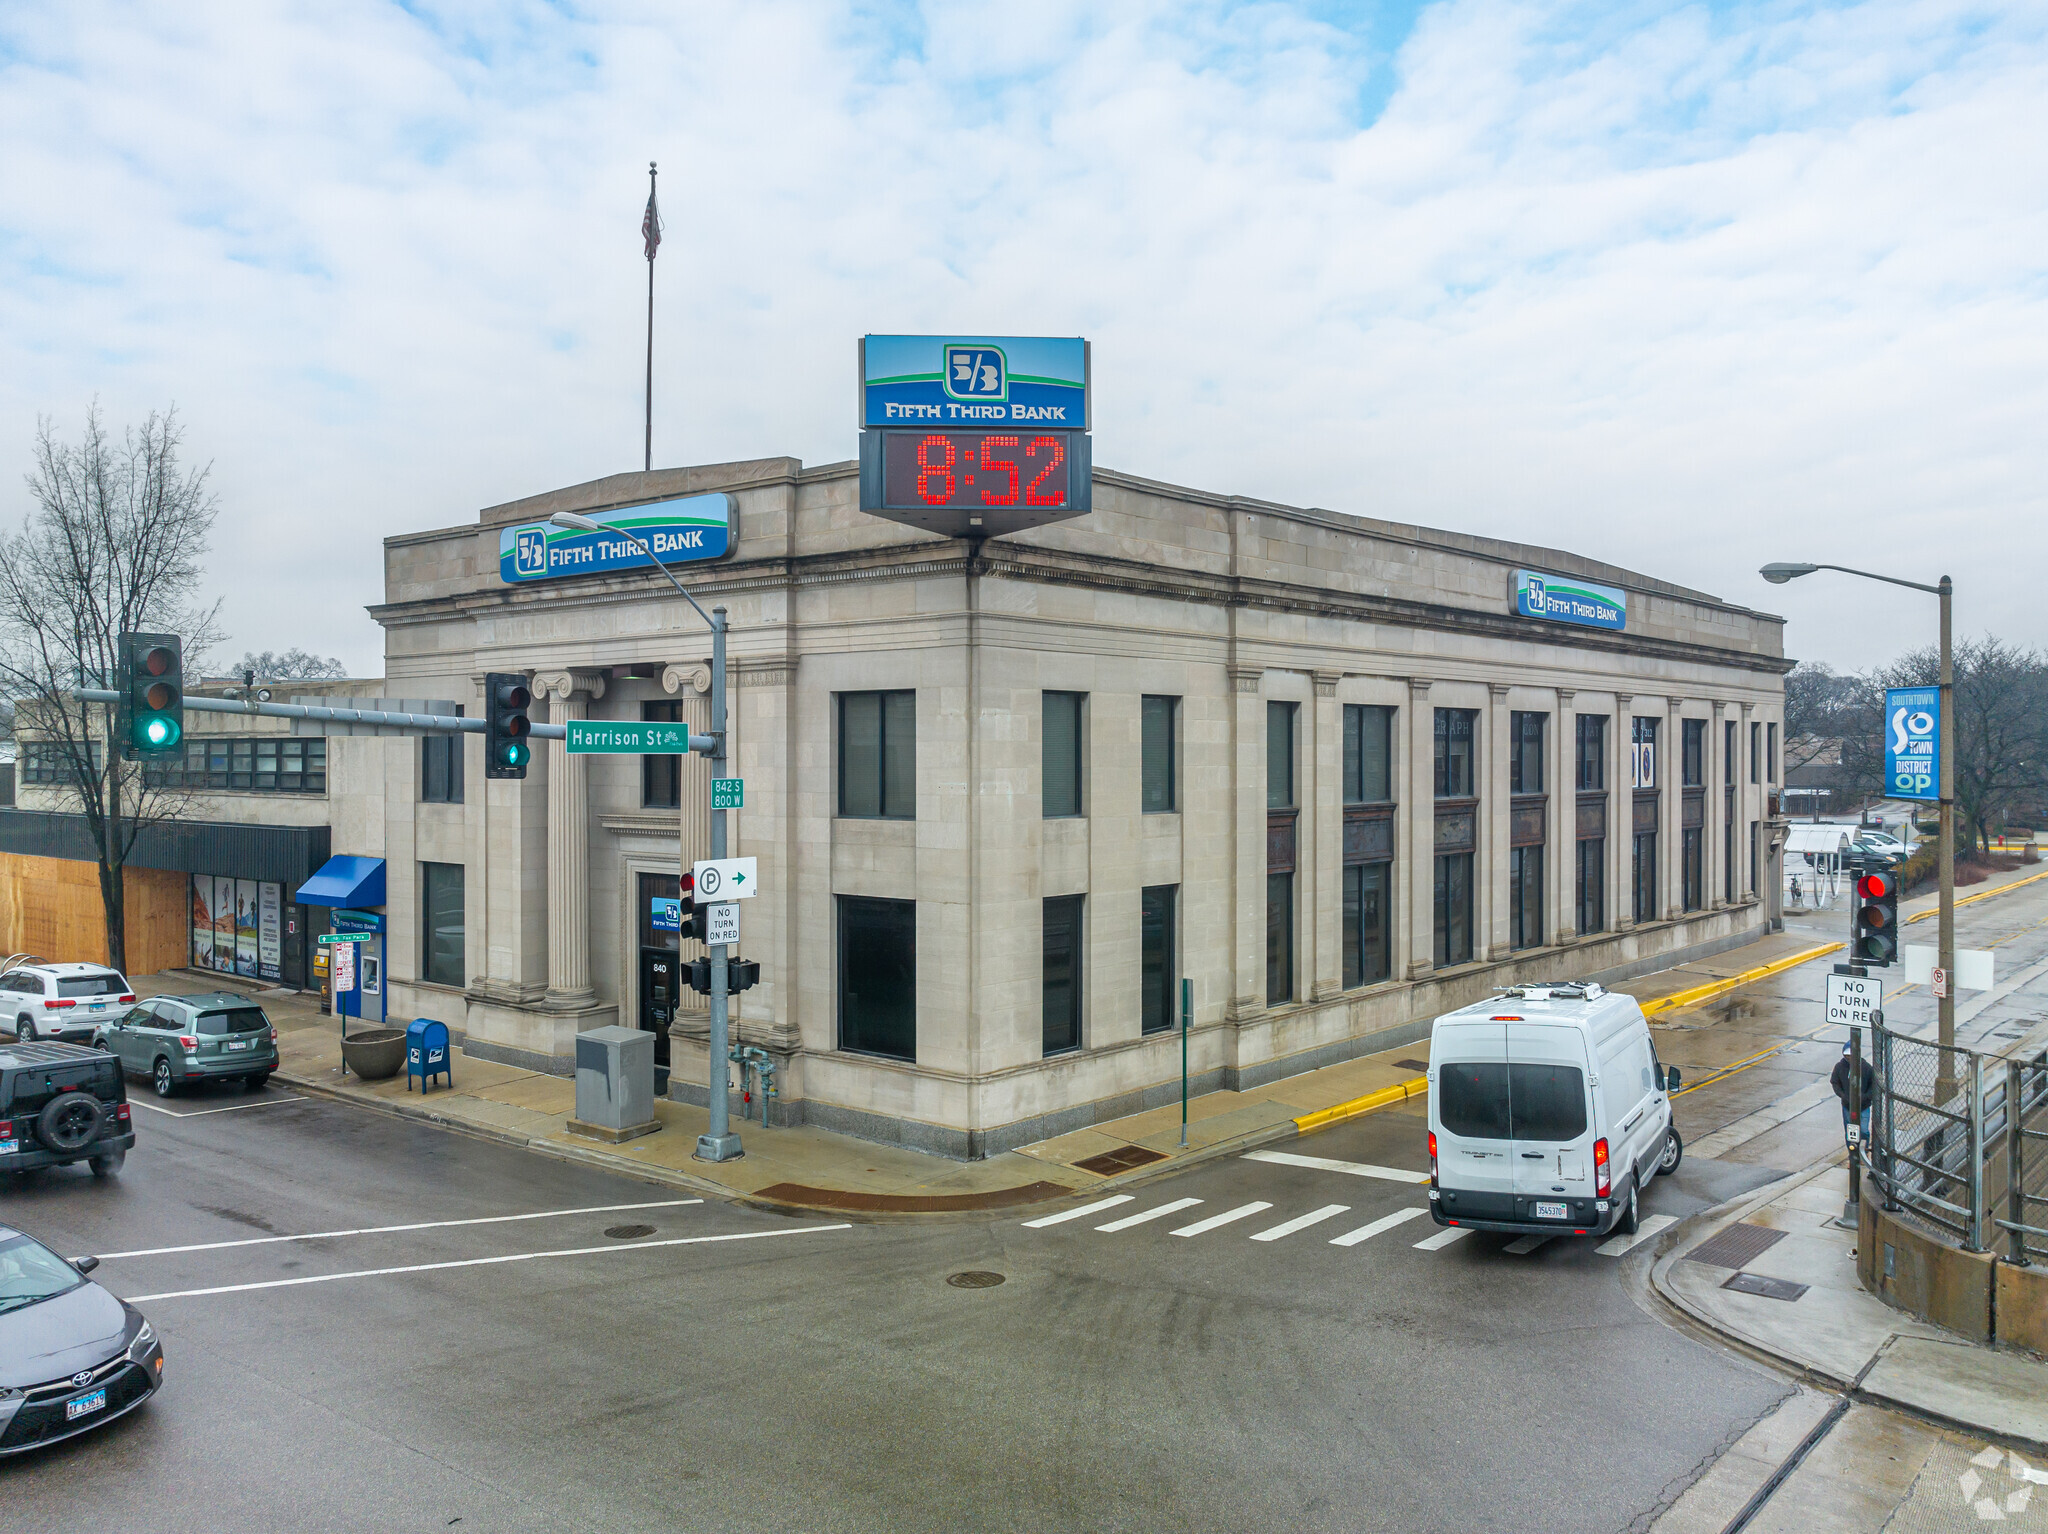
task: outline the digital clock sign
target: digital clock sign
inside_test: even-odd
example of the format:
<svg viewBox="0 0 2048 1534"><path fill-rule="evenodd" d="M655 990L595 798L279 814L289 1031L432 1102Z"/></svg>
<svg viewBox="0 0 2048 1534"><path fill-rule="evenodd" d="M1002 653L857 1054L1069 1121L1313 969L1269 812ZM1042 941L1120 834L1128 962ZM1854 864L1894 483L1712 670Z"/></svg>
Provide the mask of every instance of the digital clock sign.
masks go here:
<svg viewBox="0 0 2048 1534"><path fill-rule="evenodd" d="M1092 510L1091 440L1084 432L931 429L927 430L869 430L862 433L861 485L863 510L956 537L994 536L1080 515Z"/></svg>

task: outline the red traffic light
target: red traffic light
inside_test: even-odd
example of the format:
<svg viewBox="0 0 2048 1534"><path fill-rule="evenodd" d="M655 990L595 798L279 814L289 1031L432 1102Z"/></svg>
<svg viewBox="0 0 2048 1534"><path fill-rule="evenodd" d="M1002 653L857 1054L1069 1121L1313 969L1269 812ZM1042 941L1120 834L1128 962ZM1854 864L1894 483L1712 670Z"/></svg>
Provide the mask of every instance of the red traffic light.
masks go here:
<svg viewBox="0 0 2048 1534"><path fill-rule="evenodd" d="M1866 900L1883 898L1894 893L1896 885L1895 877L1888 873L1879 872L1864 875L1858 880L1857 887L1858 898Z"/></svg>
<svg viewBox="0 0 2048 1534"><path fill-rule="evenodd" d="M150 648L141 659L141 669L151 676L161 677L170 672L175 664L175 657L168 647L159 645Z"/></svg>

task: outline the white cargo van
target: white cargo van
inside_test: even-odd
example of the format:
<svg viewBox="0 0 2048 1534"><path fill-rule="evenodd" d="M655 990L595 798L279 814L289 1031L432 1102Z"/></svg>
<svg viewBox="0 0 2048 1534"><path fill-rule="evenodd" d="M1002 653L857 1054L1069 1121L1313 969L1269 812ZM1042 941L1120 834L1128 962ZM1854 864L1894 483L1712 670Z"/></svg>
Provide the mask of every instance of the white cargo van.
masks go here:
<svg viewBox="0 0 2048 1534"><path fill-rule="evenodd" d="M1668 1104L1680 1074L1659 1064L1644 1016L1634 999L1587 983L1522 985L1435 1020L1427 1080L1432 1214L1438 1224L1501 1231L1589 1234L1637 1230L1639 1195L1651 1177L1676 1169L1683 1150Z"/></svg>

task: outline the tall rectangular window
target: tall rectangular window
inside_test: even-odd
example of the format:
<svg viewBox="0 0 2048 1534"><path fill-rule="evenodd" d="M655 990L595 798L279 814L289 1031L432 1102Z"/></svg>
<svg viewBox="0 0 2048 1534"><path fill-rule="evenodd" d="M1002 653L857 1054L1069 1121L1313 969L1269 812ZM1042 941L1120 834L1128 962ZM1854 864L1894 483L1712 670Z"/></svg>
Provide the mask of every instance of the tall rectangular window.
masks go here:
<svg viewBox="0 0 2048 1534"><path fill-rule="evenodd" d="M1267 796L1269 809L1293 808L1295 804L1295 769L1294 728L1296 705L1290 702L1269 701L1267 708Z"/></svg>
<svg viewBox="0 0 2048 1534"><path fill-rule="evenodd" d="M1083 917L1083 895L1044 898L1042 922L1042 1009L1043 1053L1048 1056L1080 1048L1081 1040Z"/></svg>
<svg viewBox="0 0 2048 1534"><path fill-rule="evenodd" d="M1293 895L1293 874L1289 872L1269 872L1267 898L1266 1002L1270 1006L1291 1001L1294 993L1293 938L1294 932Z"/></svg>
<svg viewBox="0 0 2048 1534"><path fill-rule="evenodd" d="M1391 728L1393 708L1384 706L1346 705L1344 709L1344 740L1343 795L1345 804L1381 803L1391 801Z"/></svg>
<svg viewBox="0 0 2048 1534"><path fill-rule="evenodd" d="M916 818L915 753L916 744L915 691L839 693L839 816L850 818Z"/></svg>
<svg viewBox="0 0 2048 1534"><path fill-rule="evenodd" d="M1761 724L1752 723L1750 729L1749 754L1749 779L1752 784L1760 783Z"/></svg>
<svg viewBox="0 0 2048 1534"><path fill-rule="evenodd" d="M1766 767L1766 782L1774 784L1778 782L1778 725L1774 722L1767 725Z"/></svg>
<svg viewBox="0 0 2048 1534"><path fill-rule="evenodd" d="M1159 1033L1177 1026L1176 904L1178 886L1154 886L1141 889L1141 1034Z"/></svg>
<svg viewBox="0 0 2048 1534"><path fill-rule="evenodd" d="M1735 835L1735 816L1731 789L1724 822L1724 901L1732 903L1736 900L1737 862Z"/></svg>
<svg viewBox="0 0 2048 1534"><path fill-rule="evenodd" d="M1682 724L1682 787L1703 787L1705 783L1705 733L1707 721L1699 719L1683 719Z"/></svg>
<svg viewBox="0 0 2048 1534"><path fill-rule="evenodd" d="M1075 817L1082 814L1082 722L1084 693L1047 691L1042 694L1042 814L1047 818Z"/></svg>
<svg viewBox="0 0 2048 1534"><path fill-rule="evenodd" d="M466 986L464 889L466 868L461 864L421 863L421 978L427 982L456 987Z"/></svg>
<svg viewBox="0 0 2048 1534"><path fill-rule="evenodd" d="M455 733L434 733L421 738L421 802L461 804L464 798L463 765L463 735ZM238 787L260 786L252 781L234 783ZM248 745L253 753L254 742L236 742L237 747ZM458 705L457 714L462 715L463 709Z"/></svg>
<svg viewBox="0 0 2048 1534"><path fill-rule="evenodd" d="M1474 710L1438 709L1434 713L1434 790L1437 798L1462 798L1475 796L1473 761Z"/></svg>
<svg viewBox="0 0 2048 1534"><path fill-rule="evenodd" d="M1749 827L1748 892L1753 897L1758 891L1759 847L1759 821L1750 821Z"/></svg>
<svg viewBox="0 0 2048 1534"><path fill-rule="evenodd" d="M1544 736L1548 716L1542 713L1517 711L1511 714L1509 750L1510 792L1518 794L1540 794L1546 792L1543 759Z"/></svg>
<svg viewBox="0 0 2048 1534"><path fill-rule="evenodd" d="M680 807L681 759L679 754L648 754L641 755L642 803L644 808L672 809ZM674 701L649 701L641 703L641 719L646 722L676 723L683 719L682 704Z"/></svg>
<svg viewBox="0 0 2048 1534"><path fill-rule="evenodd" d="M1576 844L1576 886L1577 930L1582 936L1604 930L1605 905L1604 901L1605 837L1579 839Z"/></svg>
<svg viewBox="0 0 2048 1534"><path fill-rule="evenodd" d="M1704 853L1703 826L1682 829L1682 858L1681 879L1683 908L1688 911L1698 911L1704 906Z"/></svg>
<svg viewBox="0 0 2048 1534"><path fill-rule="evenodd" d="M1510 947L1518 949L1536 947L1543 943L1543 883L1544 847L1539 844L1512 848L1510 852Z"/></svg>
<svg viewBox="0 0 2048 1534"><path fill-rule="evenodd" d="M1632 867L1633 918L1638 924L1656 920L1657 850L1657 835L1653 832L1637 832L1633 838Z"/></svg>
<svg viewBox="0 0 2048 1534"><path fill-rule="evenodd" d="M1723 786L1731 789L1737 780L1737 725L1732 721L1725 721L1724 726L1724 763Z"/></svg>
<svg viewBox="0 0 2048 1534"><path fill-rule="evenodd" d="M841 1049L914 1061L916 1057L916 902L838 896L839 1037Z"/></svg>
<svg viewBox="0 0 2048 1534"><path fill-rule="evenodd" d="M1657 787L1657 754L1656 749L1659 721L1653 718L1636 717L1631 719L1631 787L1638 790L1649 790Z"/></svg>
<svg viewBox="0 0 2048 1534"><path fill-rule="evenodd" d="M1348 988L1387 980L1391 975L1391 862L1348 863L1343 869L1343 984Z"/></svg>
<svg viewBox="0 0 2048 1534"><path fill-rule="evenodd" d="M1434 886L1434 964L1441 968L1472 962L1472 883L1473 853L1467 852L1436 855Z"/></svg>
<svg viewBox="0 0 2048 1534"><path fill-rule="evenodd" d="M1177 791L1176 730L1179 699L1175 697L1146 695L1141 698L1142 765L1141 770L1141 809L1143 813L1168 813L1178 810Z"/></svg>
<svg viewBox="0 0 2048 1534"><path fill-rule="evenodd" d="M1576 719L1576 786L1579 791L1602 791L1606 788L1605 773L1606 755L1605 740L1607 716L1581 714Z"/></svg>

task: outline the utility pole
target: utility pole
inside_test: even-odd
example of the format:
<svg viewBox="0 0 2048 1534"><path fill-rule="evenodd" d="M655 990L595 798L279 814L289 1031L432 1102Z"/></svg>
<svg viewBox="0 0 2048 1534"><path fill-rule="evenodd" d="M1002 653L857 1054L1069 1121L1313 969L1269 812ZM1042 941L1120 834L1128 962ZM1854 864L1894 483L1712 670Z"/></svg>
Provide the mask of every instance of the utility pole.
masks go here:
<svg viewBox="0 0 2048 1534"><path fill-rule="evenodd" d="M729 1062L728 945L720 943L709 946L711 1079L707 1132L699 1137L695 1157L715 1163L735 1159L743 1154L739 1136L730 1130L727 1074ZM727 775L726 657L727 609L715 606L711 618L713 641L711 712L712 755L710 776L713 783ZM727 857L727 810L717 807L715 795L710 813L711 857L715 860Z"/></svg>
<svg viewBox="0 0 2048 1534"><path fill-rule="evenodd" d="M1955 738L1951 611L1953 584L1946 574L1938 583L1940 645L1939 700L1939 734L1938 965L1946 978L1938 1002L1938 1055L1935 1103L1944 1103L1954 1095L1956 1084L1954 1059L1955 1037L1955 773L1954 750Z"/></svg>

